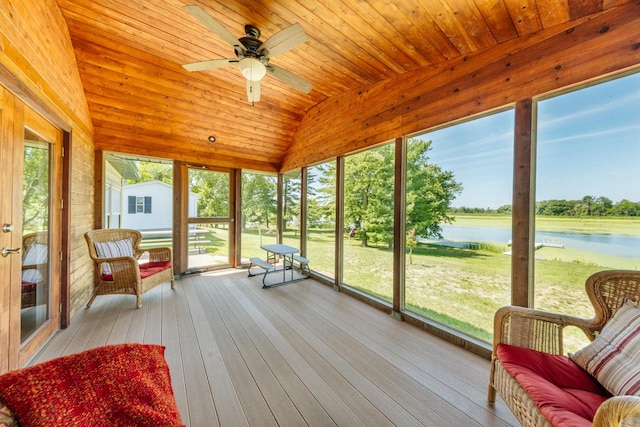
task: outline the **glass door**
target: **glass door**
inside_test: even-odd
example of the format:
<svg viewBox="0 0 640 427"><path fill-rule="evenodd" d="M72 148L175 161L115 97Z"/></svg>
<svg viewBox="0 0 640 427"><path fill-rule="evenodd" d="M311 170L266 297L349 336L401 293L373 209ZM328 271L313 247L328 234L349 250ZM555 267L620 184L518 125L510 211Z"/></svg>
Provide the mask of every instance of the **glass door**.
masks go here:
<svg viewBox="0 0 640 427"><path fill-rule="evenodd" d="M22 363L29 359L60 326L60 300L61 208L61 181L62 132L36 113L25 107L22 153L22 179L15 182L17 194L22 194L22 247L21 270L20 315L20 359Z"/></svg>
<svg viewBox="0 0 640 427"><path fill-rule="evenodd" d="M0 371L21 368L60 327L61 287L61 235L62 132L0 86L0 195L0 246L2 254L0 258L0 306L4 321L0 323L0 333L4 339L0 343Z"/></svg>
<svg viewBox="0 0 640 427"><path fill-rule="evenodd" d="M21 294L21 342L23 342L50 318L51 293L49 264L50 254L50 237L49 233L51 188L50 181L50 166L51 152L49 143L30 129L25 129L24 135L23 178L22 192L23 198L22 251Z"/></svg>
<svg viewBox="0 0 640 427"><path fill-rule="evenodd" d="M195 272L230 266L231 247L230 243L233 236L233 220L231 216L231 171L224 171L188 168L188 229L186 234L188 253L187 272Z"/></svg>

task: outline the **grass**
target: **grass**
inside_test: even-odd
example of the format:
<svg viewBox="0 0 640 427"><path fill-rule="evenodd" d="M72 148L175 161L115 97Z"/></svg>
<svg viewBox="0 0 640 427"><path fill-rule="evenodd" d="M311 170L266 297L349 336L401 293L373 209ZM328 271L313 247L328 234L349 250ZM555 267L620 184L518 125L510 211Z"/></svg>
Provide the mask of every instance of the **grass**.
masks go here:
<svg viewBox="0 0 640 427"><path fill-rule="evenodd" d="M411 264L408 255L405 270L405 304L407 309L488 342L492 340L493 314L500 307L511 303L511 257L504 254L509 248L504 242L487 242L467 248L454 248L431 244L419 244L413 251ZM604 269L621 268L636 269L640 260L603 256L575 250L554 248L540 248L536 255L535 270L535 306L540 309L585 317L593 317L593 310L584 290L584 282L589 275ZM392 301L393 265L393 251L385 246L362 247L360 240L344 235L344 283L387 301ZM585 224L581 218L578 224L571 225L571 218L543 218L537 222L549 231L587 232L591 226L596 230L607 230L611 233L640 235L640 220L600 218ZM311 269L330 277L335 277L335 232L331 229L311 229L307 243L307 256L311 261ZM265 254L259 244L276 243L276 235L250 229L242 233L242 258ZM456 216L456 225L495 227L511 227L511 218L498 215L474 215L470 216ZM206 246L209 253L226 254L228 250L227 230L212 230L201 239L211 241ZM284 232L283 243L299 247L299 232L291 229ZM580 332L568 333L569 349L580 347L584 341Z"/></svg>
<svg viewBox="0 0 640 427"><path fill-rule="evenodd" d="M536 230L542 232L562 232L584 234L614 234L623 235L640 236L640 217L592 217L588 218L540 216L536 216ZM512 217L509 215L487 214L454 214L455 226L484 227L511 228Z"/></svg>

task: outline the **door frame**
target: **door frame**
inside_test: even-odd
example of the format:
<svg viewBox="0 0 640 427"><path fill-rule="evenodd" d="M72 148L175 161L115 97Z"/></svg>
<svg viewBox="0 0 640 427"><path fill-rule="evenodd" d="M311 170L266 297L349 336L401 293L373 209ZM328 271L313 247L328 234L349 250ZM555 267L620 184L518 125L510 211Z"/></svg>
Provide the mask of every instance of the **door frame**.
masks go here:
<svg viewBox="0 0 640 427"><path fill-rule="evenodd" d="M226 268L234 268L238 265L237 246L237 225L235 219L237 212L237 189L239 182L239 170L190 164L179 161L174 161L174 176L173 180L174 190L173 224L174 224L173 244L174 252L174 273L181 276L186 274L199 273L203 271L216 270ZM214 172L229 173L229 217L217 218L189 218L188 212L189 194L189 169L199 169ZM229 223L228 243L229 245L228 264L205 267L192 271L188 270L188 226L192 223Z"/></svg>
<svg viewBox="0 0 640 427"><path fill-rule="evenodd" d="M28 129L44 138L49 143L50 151L49 163L50 167L49 176L50 183L49 192L49 221L48 225L50 244L48 264L49 274L48 282L50 291L48 309L48 319L31 335L24 342L20 343L19 356L19 366L24 366L42 347L60 327L61 287L55 285L61 282L61 252L62 230L61 224L62 192L62 160L63 132L30 108L25 106L22 127L24 136L24 129ZM19 215L22 216L22 192L23 180L15 180L14 207L19 205ZM12 316L16 316L19 325L21 307L12 304L12 311L17 311ZM21 152L24 152L24 140L21 142ZM22 173L23 165L19 168ZM11 335L10 340L16 339ZM22 226L19 233L22 235ZM14 164L18 163L14 158Z"/></svg>
<svg viewBox="0 0 640 427"><path fill-rule="evenodd" d="M65 154L60 162L60 156L55 156L56 171L50 184L58 190L52 193L56 200L56 213L52 216L56 217L58 233L52 233L51 238L56 241L55 258L60 260L56 268L52 268L52 273L57 274L57 280L50 283L59 283L59 297L55 303L51 302L50 309L57 315L46 329L50 336L37 338L31 337L26 343L20 344L20 333L19 312L9 309L20 301L20 268L11 269L11 292L4 293L7 297L0 302L0 345L8 350L0 352L0 372L22 367L34 356L57 329L68 326L71 312L70 305L70 209L66 208L71 206L71 126L33 92L12 74L8 72L4 66L0 66L0 84L3 113L11 114L13 133L11 144L15 152L19 152L22 159L25 111L29 109L29 114L34 114L60 130L62 134L62 142L55 148L56 152ZM21 199L19 204L11 203L12 216L21 220L19 225L20 233L15 233L10 242L12 248L21 245L22 224ZM23 195L13 195L13 200ZM22 260L16 260L18 267ZM9 125L3 124L7 130ZM22 141L16 145L15 141Z"/></svg>

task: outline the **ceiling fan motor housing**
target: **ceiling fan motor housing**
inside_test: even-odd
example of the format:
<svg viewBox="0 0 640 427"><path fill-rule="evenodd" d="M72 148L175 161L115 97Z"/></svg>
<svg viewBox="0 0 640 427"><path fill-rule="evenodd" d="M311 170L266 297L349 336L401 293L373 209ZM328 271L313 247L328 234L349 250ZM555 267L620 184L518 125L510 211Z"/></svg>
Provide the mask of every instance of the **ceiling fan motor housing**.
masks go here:
<svg viewBox="0 0 640 427"><path fill-rule="evenodd" d="M245 37L237 38L228 30L200 7L195 5L185 5L184 9L209 29L234 48L236 59L222 59L202 61L183 65L188 71L202 71L220 68L236 64L247 81L247 94L249 102L256 102L260 100L260 80L269 72L273 77L287 85L305 94L311 91L312 85L301 77L281 67L269 64L271 56L275 56L286 52L307 41L307 37L302 28L299 24L293 24L275 33L264 42L259 40L261 33L258 28L250 24L245 25Z"/></svg>
<svg viewBox="0 0 640 427"><path fill-rule="evenodd" d="M251 57L259 59L266 65L266 61L261 60L264 56L265 60L268 55L266 51L259 52L263 42L259 40L260 35L260 31L257 27L247 24L245 27L246 36L239 39L239 40L245 48L244 52L237 47L235 48L235 52L239 59L246 57Z"/></svg>

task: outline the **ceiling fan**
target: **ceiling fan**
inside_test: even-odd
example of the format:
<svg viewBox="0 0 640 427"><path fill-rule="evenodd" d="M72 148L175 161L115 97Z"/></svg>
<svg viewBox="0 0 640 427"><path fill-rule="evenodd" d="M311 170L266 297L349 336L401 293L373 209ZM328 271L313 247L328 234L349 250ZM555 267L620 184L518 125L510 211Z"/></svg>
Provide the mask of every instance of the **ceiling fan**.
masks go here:
<svg viewBox="0 0 640 427"><path fill-rule="evenodd" d="M245 36L238 39L234 35L198 6L194 5L188 5L183 8L209 29L233 47L236 58L226 59L219 59L197 62L183 65L184 68L190 71L200 71L221 68L237 63L242 74L247 80L246 88L248 101L253 103L260 101L260 81L268 73L285 84L305 94L311 91L312 85L301 77L286 69L269 63L270 59L279 54L286 52L307 41L307 37L300 25L296 23L278 32L263 42L259 40L260 34L259 29L251 25L245 25Z"/></svg>

